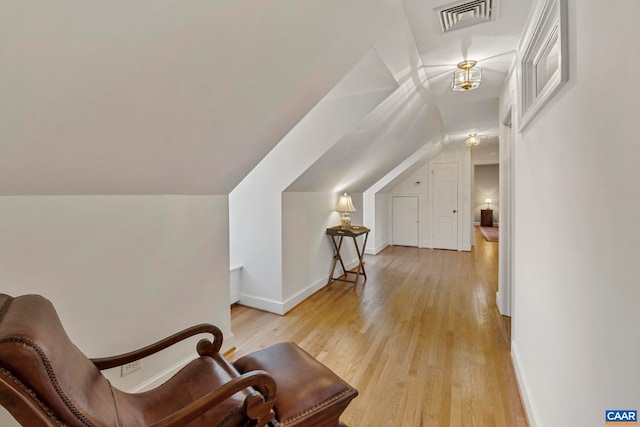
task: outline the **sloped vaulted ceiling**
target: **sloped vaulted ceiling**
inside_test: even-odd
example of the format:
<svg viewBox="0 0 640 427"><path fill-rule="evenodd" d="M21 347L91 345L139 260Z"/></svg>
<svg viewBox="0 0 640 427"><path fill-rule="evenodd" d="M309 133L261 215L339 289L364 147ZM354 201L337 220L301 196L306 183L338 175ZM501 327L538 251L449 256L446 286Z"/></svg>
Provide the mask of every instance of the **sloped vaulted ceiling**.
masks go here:
<svg viewBox="0 0 640 427"><path fill-rule="evenodd" d="M446 137L455 144L462 144L467 132L495 131L498 91L514 58L515 44L528 11L529 0L502 0L497 21L439 34L436 10L447 0L369 0L325 1L274 0L266 2L117 0L101 2L27 0L1 3L0 17L0 195L129 194L228 194L349 72L373 48L397 82L399 88L291 184L290 191L325 190L341 191L331 168L344 166L345 153L358 153L359 160L344 174L355 190L363 190L425 144ZM468 94L452 94L447 88L451 69L463 58L478 59L485 70L482 88Z"/></svg>
<svg viewBox="0 0 640 427"><path fill-rule="evenodd" d="M484 2L491 5L491 19L447 33L441 31L438 11L454 4L449 0L401 0L402 15L396 17L395 35L377 43L381 56L385 59L385 47L396 46L387 63L396 64L404 59L404 74L395 72L400 84L399 88L293 182L286 191L340 191L361 192L376 187L381 177L419 152L428 157L436 154L445 146L462 146L469 133L480 133L484 145L490 144L497 152L498 116L498 97L508 72L515 60L517 43L529 10L529 0L507 0ZM452 73L456 68L456 64L465 59L476 59L483 68L483 82L479 89L463 93L450 91ZM398 45L404 46L405 55L398 55ZM422 164L429 159L416 159L415 165ZM432 150L424 149L430 143ZM405 175L397 174L399 180Z"/></svg>
<svg viewBox="0 0 640 427"><path fill-rule="evenodd" d="M0 194L227 194L293 127L391 29L390 10L397 7L394 2L363 0L318 2L286 0L263 2L204 1L185 2L141 1L79 2L64 0L54 2L38 1L3 2L0 12Z"/></svg>

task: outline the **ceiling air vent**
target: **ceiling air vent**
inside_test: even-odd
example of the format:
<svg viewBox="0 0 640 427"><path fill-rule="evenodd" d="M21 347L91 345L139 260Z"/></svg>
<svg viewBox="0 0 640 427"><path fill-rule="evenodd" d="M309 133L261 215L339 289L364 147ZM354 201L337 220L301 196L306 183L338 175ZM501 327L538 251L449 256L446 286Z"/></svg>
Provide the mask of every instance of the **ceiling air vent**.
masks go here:
<svg viewBox="0 0 640 427"><path fill-rule="evenodd" d="M441 27L443 33L478 24L491 21L496 19L498 6L498 0L474 0L470 1L458 2L435 9L438 14Z"/></svg>

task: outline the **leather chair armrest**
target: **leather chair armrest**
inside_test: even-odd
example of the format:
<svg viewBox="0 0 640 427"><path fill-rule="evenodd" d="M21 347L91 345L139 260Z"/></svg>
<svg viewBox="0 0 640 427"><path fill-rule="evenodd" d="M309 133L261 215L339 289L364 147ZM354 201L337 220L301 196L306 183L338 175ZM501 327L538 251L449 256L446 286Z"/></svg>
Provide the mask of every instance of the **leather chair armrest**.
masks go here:
<svg viewBox="0 0 640 427"><path fill-rule="evenodd" d="M217 354L221 347L223 339L223 334L219 328L210 324L201 324L183 330L148 346L124 354L108 357L90 359L98 369L103 370L119 366L130 363L156 353L192 336L204 333L210 333L214 336L214 341L201 340L198 345L198 352L202 355L210 355Z"/></svg>
<svg viewBox="0 0 640 427"><path fill-rule="evenodd" d="M277 393L276 384L272 377L266 371L256 370L241 375L210 392L187 406L148 427L180 427L196 419L209 410L233 395L245 389L250 391L244 402L244 411L251 419L259 420L257 426L263 426L274 418L274 414L272 410ZM262 394L255 392L252 387L260 388Z"/></svg>

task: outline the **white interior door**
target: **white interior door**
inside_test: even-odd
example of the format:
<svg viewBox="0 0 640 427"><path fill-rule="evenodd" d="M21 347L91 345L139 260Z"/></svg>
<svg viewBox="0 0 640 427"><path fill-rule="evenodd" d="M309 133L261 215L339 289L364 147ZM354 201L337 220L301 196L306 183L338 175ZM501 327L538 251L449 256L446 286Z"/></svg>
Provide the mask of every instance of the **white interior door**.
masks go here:
<svg viewBox="0 0 640 427"><path fill-rule="evenodd" d="M392 196L392 241L394 245L411 246L417 247L419 241L418 236L419 232L418 201L418 196Z"/></svg>
<svg viewBox="0 0 640 427"><path fill-rule="evenodd" d="M440 249L458 249L458 166L457 162L450 162L446 163L434 163L431 168L432 182L433 212L433 247Z"/></svg>

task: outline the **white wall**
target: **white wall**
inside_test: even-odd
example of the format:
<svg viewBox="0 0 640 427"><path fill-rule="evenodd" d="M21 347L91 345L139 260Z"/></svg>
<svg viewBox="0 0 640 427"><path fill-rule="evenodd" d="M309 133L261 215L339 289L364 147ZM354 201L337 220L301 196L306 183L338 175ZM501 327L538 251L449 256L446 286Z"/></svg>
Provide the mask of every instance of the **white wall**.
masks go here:
<svg viewBox="0 0 640 427"><path fill-rule="evenodd" d="M230 206L231 260L233 265L242 265L240 292L240 303L280 314L287 312L284 306L282 242L286 233L295 233L299 238L301 233L313 233L318 230L307 228L294 231L282 228L282 191L323 153L370 111L389 91L379 91L346 98L324 100L315 108L312 115L305 118L299 128L294 129L230 194ZM298 263L307 254L299 253L295 258L285 258L284 262Z"/></svg>
<svg viewBox="0 0 640 427"><path fill-rule="evenodd" d="M283 276L283 300L286 312L311 294L327 284L334 253L333 247L325 229L340 224L340 214L334 211L339 195L335 193L287 192L282 195L282 206L283 250L282 254ZM351 238L345 238L341 250L341 255L346 267L355 266L357 262L357 255ZM353 225L362 224L362 194L349 193L357 211L350 214ZM334 276L339 276L342 271L338 263ZM363 237L358 238L360 247L362 250Z"/></svg>
<svg viewBox="0 0 640 427"><path fill-rule="evenodd" d="M450 147L433 152L430 162L413 171L394 184L388 191L388 195L415 195L419 197L419 218L420 224L419 247L432 248L431 230L430 193L430 168L434 163L445 162L458 162L458 205L460 214L458 220L458 250L471 250L471 239L472 235L470 199L471 189L471 163L470 151L467 146L462 147ZM392 227L391 206L391 196L384 200L388 220L384 226L392 241L391 231Z"/></svg>
<svg viewBox="0 0 640 427"><path fill-rule="evenodd" d="M373 246L368 244L373 249L369 253L376 254L387 246L391 244L390 225L391 218L389 214L389 207L391 203L391 199L389 193L380 193L374 195L375 207L374 205L375 217L374 215L375 232L373 240Z"/></svg>
<svg viewBox="0 0 640 427"><path fill-rule="evenodd" d="M517 139L515 144L516 192L515 223L515 297L512 352L533 426L603 426L605 409L637 409L640 401L640 341L638 333L640 329L640 266L637 248L640 237L640 201L636 184L640 181L640 146L637 142L638 120L637 87L626 82L635 82L640 61L638 17L640 13L640 2L616 0L605 3L569 0L569 21L570 80Z"/></svg>
<svg viewBox="0 0 640 427"><path fill-rule="evenodd" d="M370 51L354 68L349 74L288 133L285 137L238 185L229 195L230 209L231 262L233 266L242 265L240 289L240 303L279 314L287 313L283 283L283 263L299 263L307 254L299 253L293 258L283 258L283 239L287 239L286 233L293 233L300 239L300 233L308 233L312 240L318 229L306 228L294 231L283 228L282 195L287 187L390 94L397 88L397 83L374 51ZM304 288L312 283L297 285ZM338 190L350 191L349 187Z"/></svg>
<svg viewBox="0 0 640 427"><path fill-rule="evenodd" d="M89 357L109 356L137 349L194 324L205 322L217 324L228 339L230 334L228 255L228 205L226 196L16 196L0 198L0 291L15 296L30 293L42 294L52 301L72 341ZM195 356L195 340L142 360L142 369L121 379L118 368L104 372L115 387L128 390L142 385L188 358Z"/></svg>
<svg viewBox="0 0 640 427"><path fill-rule="evenodd" d="M364 206L363 219L366 224L375 224L371 231L366 250L366 254L377 254L391 243L391 198L389 193L417 170L421 169L429 160L437 155L444 149L443 139L439 136L427 142L423 146L381 178L363 193L363 202Z"/></svg>

